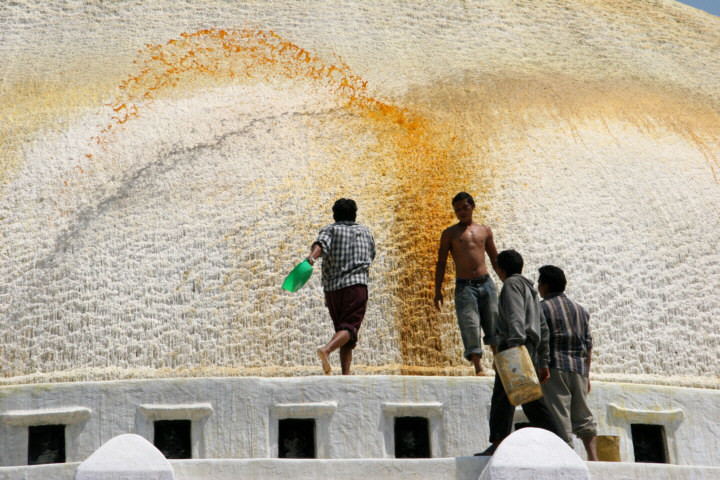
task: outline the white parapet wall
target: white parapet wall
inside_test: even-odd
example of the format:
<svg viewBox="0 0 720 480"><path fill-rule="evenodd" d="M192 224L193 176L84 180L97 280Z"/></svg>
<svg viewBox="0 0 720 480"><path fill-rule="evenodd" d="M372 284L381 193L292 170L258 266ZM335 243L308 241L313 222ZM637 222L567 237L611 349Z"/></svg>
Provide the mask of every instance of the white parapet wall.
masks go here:
<svg viewBox="0 0 720 480"><path fill-rule="evenodd" d="M393 480L400 478L407 480L476 480L488 463L487 459L476 457L459 457L455 458L415 460L404 459L301 460L259 459L233 460L171 460L175 480L235 480L239 479L258 480L315 480L319 478L332 478L336 480L348 480L360 478L376 480ZM591 480L714 480L720 477L720 467L703 467L647 464L595 462L587 462ZM0 480L74 480L78 462L30 467L0 467Z"/></svg>
<svg viewBox="0 0 720 480"><path fill-rule="evenodd" d="M163 420L189 420L191 425L190 441L193 461L231 459L272 459L278 457L278 424L281 419L302 418L315 420L315 452L318 459L393 459L395 455L394 421L398 417L421 417L427 420L430 458L467 457L487 447L489 412L492 378L463 377L369 376L332 377L313 376L288 378L206 378L122 381L8 386L0 388L0 467L25 466L28 460L28 429L35 424L65 424L66 462L83 462L104 443L120 434L135 433L153 443L155 422ZM594 382L589 401L598 421L598 434L617 437L622 462L635 462L631 425L636 424L662 425L668 464L719 467L720 391L710 390L612 383ZM581 445L577 442L574 450L584 459ZM516 423L524 420L522 413L517 412Z"/></svg>

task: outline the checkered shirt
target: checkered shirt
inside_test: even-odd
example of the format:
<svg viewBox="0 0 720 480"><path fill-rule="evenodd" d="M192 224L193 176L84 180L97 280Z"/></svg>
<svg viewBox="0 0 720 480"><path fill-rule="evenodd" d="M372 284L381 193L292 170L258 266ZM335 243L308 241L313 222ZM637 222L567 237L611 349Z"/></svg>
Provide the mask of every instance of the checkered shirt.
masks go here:
<svg viewBox="0 0 720 480"><path fill-rule="evenodd" d="M318 244L322 249L322 283L325 291L334 291L346 287L358 284L367 285L370 265L374 258L376 253L374 240L368 228L351 221L341 221L327 226L322 229L313 245Z"/></svg>
<svg viewBox="0 0 720 480"><path fill-rule="evenodd" d="M588 377L587 357L588 351L592 349L592 338L588 314L583 307L571 300L564 293L547 296L541 305L550 333L550 360L549 367L554 368L573 371Z"/></svg>

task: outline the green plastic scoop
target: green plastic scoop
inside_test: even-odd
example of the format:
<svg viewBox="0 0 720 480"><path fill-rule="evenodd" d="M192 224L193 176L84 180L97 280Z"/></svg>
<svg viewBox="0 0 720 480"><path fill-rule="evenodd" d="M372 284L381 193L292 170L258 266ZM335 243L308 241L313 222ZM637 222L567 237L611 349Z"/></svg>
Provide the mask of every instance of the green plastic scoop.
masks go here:
<svg viewBox="0 0 720 480"><path fill-rule="evenodd" d="M297 265L287 276L282 285L282 289L291 292L295 292L301 288L308 281L312 274L313 268L306 258L305 260Z"/></svg>

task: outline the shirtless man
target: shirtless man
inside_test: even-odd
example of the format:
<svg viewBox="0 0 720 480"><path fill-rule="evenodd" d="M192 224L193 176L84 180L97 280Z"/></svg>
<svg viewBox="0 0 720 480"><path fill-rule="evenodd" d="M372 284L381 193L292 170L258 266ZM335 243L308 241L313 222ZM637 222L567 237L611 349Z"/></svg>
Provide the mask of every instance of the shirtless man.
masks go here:
<svg viewBox="0 0 720 480"><path fill-rule="evenodd" d="M446 268L448 252L451 253L456 269L455 303L457 318L464 346L463 356L473 363L476 375L484 375L481 359L483 354L480 331L481 327L484 333L482 340L494 350L497 343L496 332L498 316L498 299L496 286L488 272L485 259L486 252L493 267L497 274L497 251L490 227L473 222L474 200L467 192L460 192L453 198L452 203L458 223L444 230L441 236L435 275L435 306L438 311L443 303L442 286Z"/></svg>

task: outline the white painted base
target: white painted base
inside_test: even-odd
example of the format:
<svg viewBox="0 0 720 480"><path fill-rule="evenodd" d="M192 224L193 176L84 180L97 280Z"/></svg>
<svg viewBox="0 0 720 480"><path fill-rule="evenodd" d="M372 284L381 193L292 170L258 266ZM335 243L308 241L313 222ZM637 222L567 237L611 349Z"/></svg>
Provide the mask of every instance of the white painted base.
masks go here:
<svg viewBox="0 0 720 480"><path fill-rule="evenodd" d="M482 377L358 376L277 378L206 378L65 383L0 387L0 466L21 466L27 464L28 426L52 421L66 425L66 458L68 462L83 462L107 440L126 433L135 433L152 442L155 420L186 419L192 422L191 445L193 459L271 459L277 457L278 421L283 418L315 418L317 452L319 459L392 459L394 455L393 419L397 416L420 416L428 419L431 456L435 459L469 456L487 447L489 410L493 379ZM665 428L668 459L670 464L720 467L720 458L716 453L720 447L716 433L720 427L720 391L715 390L595 382L588 401L598 423L598 434L618 436L622 462L635 462L630 426L635 423L660 424ZM583 446L577 445L574 451L584 459ZM525 416L516 411L515 422L522 422Z"/></svg>
<svg viewBox="0 0 720 480"><path fill-rule="evenodd" d="M266 459L228 460L170 460L176 480L235 480L239 479L256 480L315 480L321 478L332 478L336 480L345 480L361 478L376 480L395 480L399 478L417 480L476 480L489 460L478 457L451 458L420 460L367 459L363 460L288 460ZM706 467L626 463L586 462L592 480L715 480L720 478L720 467ZM74 474L80 463L68 463L27 467L0 467L0 480L74 480Z"/></svg>

